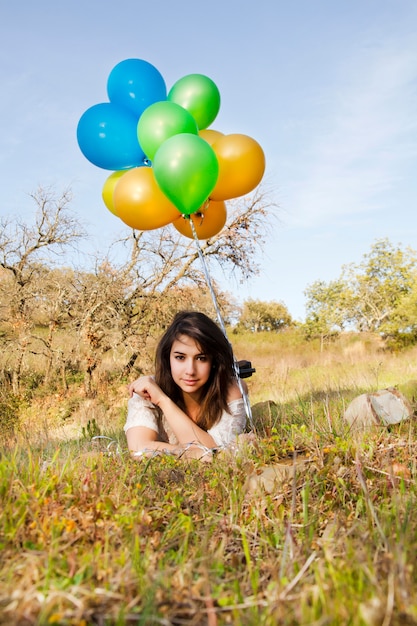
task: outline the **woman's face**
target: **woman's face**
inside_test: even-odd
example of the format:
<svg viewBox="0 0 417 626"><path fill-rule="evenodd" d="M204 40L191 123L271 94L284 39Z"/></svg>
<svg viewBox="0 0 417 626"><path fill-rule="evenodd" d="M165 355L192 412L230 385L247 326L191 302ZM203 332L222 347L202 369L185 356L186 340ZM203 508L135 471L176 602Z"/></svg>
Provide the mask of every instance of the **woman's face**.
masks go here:
<svg viewBox="0 0 417 626"><path fill-rule="evenodd" d="M194 395L198 398L203 387L209 379L212 365L212 358L201 352L201 349L194 340L186 335L182 335L174 341L171 348L170 357L170 361L171 373L174 381L185 394Z"/></svg>

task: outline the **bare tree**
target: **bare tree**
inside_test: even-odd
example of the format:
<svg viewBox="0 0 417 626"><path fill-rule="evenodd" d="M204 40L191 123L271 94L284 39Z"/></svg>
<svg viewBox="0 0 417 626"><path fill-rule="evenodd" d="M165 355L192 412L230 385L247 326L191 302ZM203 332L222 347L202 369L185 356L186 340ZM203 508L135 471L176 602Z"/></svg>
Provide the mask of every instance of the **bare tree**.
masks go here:
<svg viewBox="0 0 417 626"><path fill-rule="evenodd" d="M123 271L129 274L131 289L127 301L130 317L124 329L124 340L132 343L132 351L128 363L134 362L134 354L143 349L143 340L159 332L170 323L173 313L182 308L201 308L214 315L214 306L210 296L205 269L212 270L217 263L225 275L235 274L247 279L259 272L260 254L271 227L274 205L266 193L259 189L255 193L245 199L229 203L229 218L225 226L218 234L207 240L196 242L179 234L172 225L156 231L132 232L131 236L120 243L129 250L129 259L123 267ZM231 295L220 291L216 281L210 280L223 317L227 319L236 316L236 304ZM200 262L202 254L206 268ZM141 340L138 346L137 337Z"/></svg>
<svg viewBox="0 0 417 626"><path fill-rule="evenodd" d="M44 356L46 363L43 383L48 384L51 380L55 369L60 371L61 386L65 391L68 387L66 374L67 366L71 361L72 353L70 346L70 337L68 331L71 322L70 311L78 295L75 289L75 270L68 268L51 268L44 266L42 276L38 282L37 306L33 314L34 329L31 334L33 341L31 345L31 353ZM66 337L64 342L63 337L64 333ZM42 331L47 328L47 333Z"/></svg>
<svg viewBox="0 0 417 626"><path fill-rule="evenodd" d="M88 395L95 394L94 376L99 376L103 358L117 352L119 358L124 355L123 375L127 375L134 366L139 371L149 367L149 346L171 321L174 312L186 308L197 308L213 315L215 310L207 284L207 277L198 257L203 254L205 264L212 266L216 261L224 271L237 272L247 278L258 271L254 253L262 248L270 223L267 218L271 205L264 194L257 192L245 202L235 203L229 211L229 222L219 234L206 241L196 242L181 235L172 225L152 231L129 231L129 235L114 244L105 258L98 261L95 270L87 274L79 274L75 277L77 297L70 310L73 325L79 337L80 356L85 374L85 390ZM217 302L225 319L231 318L236 311L236 304L232 296L221 292L216 282L211 280ZM119 259L117 264L111 257Z"/></svg>
<svg viewBox="0 0 417 626"><path fill-rule="evenodd" d="M55 262L69 246L73 246L79 238L86 236L78 220L69 211L71 196L70 191L65 191L58 197L51 190L40 188L31 196L37 207L34 224L28 225L17 218L1 218L0 223L0 266L3 270L4 280L0 282L2 308L5 315L3 321L8 338L12 340L8 344L13 347L10 363L13 392L18 393L24 359L33 341L32 333L36 311L43 297L40 292L46 265Z"/></svg>
<svg viewBox="0 0 417 626"><path fill-rule="evenodd" d="M260 271L256 253L261 251L270 227L273 205L266 194L259 189L249 197L229 203L229 219L222 231L208 240L197 242L182 236L172 225L152 231L129 231L127 236L113 244L104 258L98 259L92 271L58 270L53 267L60 254L85 234L78 222L69 212L70 193L66 192L59 198L41 189L33 196L38 208L34 226L27 226L16 220L4 222L0 240L0 265L3 269L4 279L0 281L0 304L7 313L3 327L13 348L12 368L14 389L18 390L25 356L30 353L42 354L46 361L46 380L50 375L53 365L60 365L62 382L65 387L65 365L71 361L79 363L84 375L85 391L89 396L95 393L94 377L99 377L105 357L125 361L124 374L135 368L149 367L149 346L170 322L175 311L185 308L198 308L213 314L215 310L207 282L208 272L217 264L224 273L234 274L246 279ZM224 318L236 317L236 305L231 296L221 292L216 282L209 280ZM59 329L73 339L63 347L55 340ZM47 334L34 333L36 322L49 330Z"/></svg>

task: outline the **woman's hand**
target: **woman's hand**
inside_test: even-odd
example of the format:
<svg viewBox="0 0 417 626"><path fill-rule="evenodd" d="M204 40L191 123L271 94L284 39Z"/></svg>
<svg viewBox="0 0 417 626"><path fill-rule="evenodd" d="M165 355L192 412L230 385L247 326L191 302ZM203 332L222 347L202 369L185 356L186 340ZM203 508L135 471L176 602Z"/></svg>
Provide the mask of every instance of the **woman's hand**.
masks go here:
<svg viewBox="0 0 417 626"><path fill-rule="evenodd" d="M135 393L147 400L158 406L163 399L167 397L157 384L152 376L142 376L134 381L128 385L128 390L130 397Z"/></svg>
<svg viewBox="0 0 417 626"><path fill-rule="evenodd" d="M156 383L152 376L142 376L128 385L128 391L131 397L135 393L159 407L164 414L165 418L175 435L178 441L177 446L188 446L189 444L202 445L206 448L212 448L216 445L214 440L210 434L201 428L181 409L166 395ZM136 450L140 449L136 441L128 444L132 449ZM162 442L155 440L152 448L154 445L166 447Z"/></svg>

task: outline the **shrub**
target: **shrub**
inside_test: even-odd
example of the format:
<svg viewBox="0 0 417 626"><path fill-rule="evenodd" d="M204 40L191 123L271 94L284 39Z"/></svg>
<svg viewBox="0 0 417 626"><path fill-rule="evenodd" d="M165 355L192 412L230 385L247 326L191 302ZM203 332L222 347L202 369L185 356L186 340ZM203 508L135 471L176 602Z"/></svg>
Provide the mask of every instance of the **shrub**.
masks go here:
<svg viewBox="0 0 417 626"><path fill-rule="evenodd" d="M9 435L13 433L19 421L19 413L22 400L17 396L4 390L0 392L0 433L3 435Z"/></svg>

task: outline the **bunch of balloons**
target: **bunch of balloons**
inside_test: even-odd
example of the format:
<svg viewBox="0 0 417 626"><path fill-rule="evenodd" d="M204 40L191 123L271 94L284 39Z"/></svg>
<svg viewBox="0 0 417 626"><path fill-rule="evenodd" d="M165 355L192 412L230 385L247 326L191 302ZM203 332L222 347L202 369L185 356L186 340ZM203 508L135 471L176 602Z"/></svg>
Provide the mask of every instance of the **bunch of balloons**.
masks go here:
<svg viewBox="0 0 417 626"><path fill-rule="evenodd" d="M227 218L225 201L248 193L258 185L264 174L265 158L262 148L255 140L244 134L225 134L209 128L220 110L220 93L214 82L203 74L189 74L178 80L168 92L162 75L151 63L140 59L127 59L117 64L110 72L107 83L108 102L96 104L85 111L78 122L77 133L78 145L86 158L97 167L114 171L105 181L102 192L103 201L108 209L130 227L139 230L152 230L172 223L177 230L187 237L193 238L192 220L198 237L205 240L221 231Z"/></svg>

